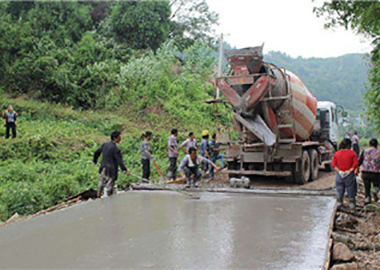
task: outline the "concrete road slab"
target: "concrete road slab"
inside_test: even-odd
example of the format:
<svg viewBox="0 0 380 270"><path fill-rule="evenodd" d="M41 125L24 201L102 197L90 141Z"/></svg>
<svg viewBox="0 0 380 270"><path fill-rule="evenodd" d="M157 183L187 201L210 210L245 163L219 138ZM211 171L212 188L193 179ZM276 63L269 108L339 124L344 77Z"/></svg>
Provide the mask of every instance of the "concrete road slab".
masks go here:
<svg viewBox="0 0 380 270"><path fill-rule="evenodd" d="M161 191L134 191L109 198L81 204L76 206L5 227L0 228L0 268L51 269L233 269L323 269L326 263L329 239L336 199L328 197L280 197L256 195L201 193L200 198L196 200L180 193Z"/></svg>

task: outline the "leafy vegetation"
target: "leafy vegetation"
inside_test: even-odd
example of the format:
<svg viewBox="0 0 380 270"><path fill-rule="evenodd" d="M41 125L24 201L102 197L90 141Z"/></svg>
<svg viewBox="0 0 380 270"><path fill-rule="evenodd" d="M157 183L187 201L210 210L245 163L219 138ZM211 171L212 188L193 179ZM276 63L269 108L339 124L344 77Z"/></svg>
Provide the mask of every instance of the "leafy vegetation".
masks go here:
<svg viewBox="0 0 380 270"><path fill-rule="evenodd" d="M78 108L88 109L92 108L101 109L107 104L110 90L114 93L121 87L119 78L121 73L125 71L130 59L152 54L162 46L173 43L172 54L174 59L176 54L196 45L200 41L212 41L213 27L217 22L215 14L209 11L204 0L192 0L190 1L138 1L94 2L61 1L47 2L0 2L0 83L0 87L5 92L14 95L24 94L40 100L69 105ZM186 14L185 9L193 11ZM173 14L171 14L171 5L173 5ZM146 70L155 71L145 66Z"/></svg>
<svg viewBox="0 0 380 270"><path fill-rule="evenodd" d="M125 163L132 172L132 176L121 174L117 183L119 189L126 189L131 182L138 182L141 174L140 153L141 133L146 130L153 131L152 145L154 154L162 171L165 173L169 165L167 154L167 141L171 128L176 127L180 130L179 141L185 140L189 131L194 131L200 140L201 130L205 128L213 130L212 106L202 105L203 90L199 91L191 87L203 85L200 79L186 85L191 93L188 98L184 92L175 94L175 89L183 91L180 83L175 81L167 82L173 91L172 96L160 105L154 102L155 98L147 98L146 108L141 108L139 103L122 106L116 111L82 111L48 103L37 102L26 98L13 99L4 96L0 97L0 105L3 109L9 104L13 104L19 115L18 137L13 140L4 138L4 129L0 129L0 220L5 220L16 212L23 215L30 214L53 205L85 189L97 187L98 177L97 167L92 164L92 154L100 144L109 140L109 134L115 130L122 130L122 140L120 144ZM163 97L167 95L159 83L146 91L155 89L157 94ZM152 179L160 179L157 173L152 167ZM187 104L195 103L194 107L185 106L187 99ZM193 112L199 108L199 115Z"/></svg>

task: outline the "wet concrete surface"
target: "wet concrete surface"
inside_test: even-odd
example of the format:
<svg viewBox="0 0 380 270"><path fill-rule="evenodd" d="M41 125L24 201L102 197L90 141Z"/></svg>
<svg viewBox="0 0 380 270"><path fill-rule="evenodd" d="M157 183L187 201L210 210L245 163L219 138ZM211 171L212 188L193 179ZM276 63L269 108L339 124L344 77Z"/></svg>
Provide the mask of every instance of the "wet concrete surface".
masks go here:
<svg viewBox="0 0 380 270"><path fill-rule="evenodd" d="M109 198L81 204L76 206L5 227L0 228L0 268L57 269L124 269L128 268L143 269L323 269L327 256L330 229L335 205L334 197L276 197L257 195L200 193L200 199L194 200L183 194L177 192L155 191L134 191Z"/></svg>

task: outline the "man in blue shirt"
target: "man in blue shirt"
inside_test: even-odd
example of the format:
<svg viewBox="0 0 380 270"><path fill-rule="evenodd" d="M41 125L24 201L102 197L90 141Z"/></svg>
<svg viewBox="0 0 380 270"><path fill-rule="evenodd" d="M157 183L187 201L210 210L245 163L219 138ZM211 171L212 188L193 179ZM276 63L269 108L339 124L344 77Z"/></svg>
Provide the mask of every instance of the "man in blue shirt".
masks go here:
<svg viewBox="0 0 380 270"><path fill-rule="evenodd" d="M224 168L225 164L224 163L224 154L220 154L220 149L219 151L220 143L217 143L216 138L216 134L213 134L212 139L209 143L210 150L211 156L211 161L216 164L216 162L219 158L221 162L221 168ZM214 174L214 168L211 166L209 166L209 181L213 180Z"/></svg>

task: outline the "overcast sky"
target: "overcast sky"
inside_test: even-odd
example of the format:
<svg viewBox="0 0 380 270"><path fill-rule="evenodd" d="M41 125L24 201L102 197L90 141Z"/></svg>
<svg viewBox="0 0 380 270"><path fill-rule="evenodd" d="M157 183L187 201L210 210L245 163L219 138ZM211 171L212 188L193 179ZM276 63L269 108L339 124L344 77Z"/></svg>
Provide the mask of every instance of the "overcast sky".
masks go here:
<svg viewBox="0 0 380 270"><path fill-rule="evenodd" d="M323 28L325 20L322 18L317 18L312 11L314 6L320 6L321 1L313 2L310 0L206 0L211 10L216 11L220 16L220 24L217 31L226 35L224 39L233 46L240 48L260 45L264 42L264 53L271 51L281 51L293 57L301 56L306 58L313 57L334 57L349 53L365 53L370 51L370 41L361 36L357 36L350 30L346 30L342 27L332 30Z"/></svg>

